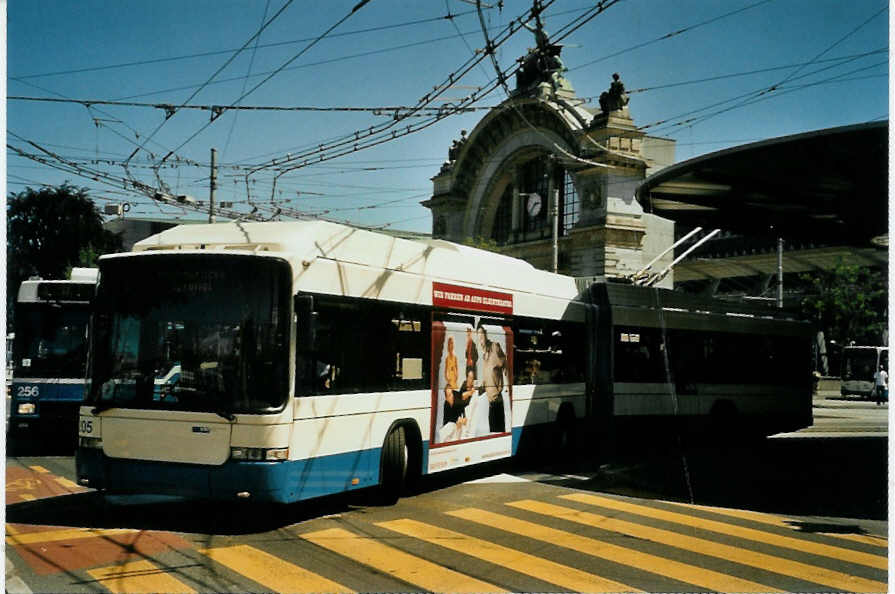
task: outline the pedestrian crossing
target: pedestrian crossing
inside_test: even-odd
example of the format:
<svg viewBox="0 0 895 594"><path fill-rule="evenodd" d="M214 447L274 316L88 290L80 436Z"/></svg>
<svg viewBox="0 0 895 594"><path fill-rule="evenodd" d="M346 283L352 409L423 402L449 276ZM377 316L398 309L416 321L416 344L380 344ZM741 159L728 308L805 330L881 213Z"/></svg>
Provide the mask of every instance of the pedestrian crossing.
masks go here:
<svg viewBox="0 0 895 594"><path fill-rule="evenodd" d="M785 517L747 511L635 499L578 491L559 491L547 497L488 500L486 505L453 505L440 510L404 504L372 515L368 522L361 513L322 518L283 528L263 538L226 539L226 545L209 538L207 545L139 558L126 557L110 565L85 569L85 582L110 592L194 592L221 591L329 592L388 591L498 592L526 589L601 592L683 591L752 592L816 591L887 592L887 538L868 535L799 533ZM87 539L120 534L122 529L58 529L34 532L7 525L7 545L13 548L38 545L45 539L73 541L88 547Z"/></svg>

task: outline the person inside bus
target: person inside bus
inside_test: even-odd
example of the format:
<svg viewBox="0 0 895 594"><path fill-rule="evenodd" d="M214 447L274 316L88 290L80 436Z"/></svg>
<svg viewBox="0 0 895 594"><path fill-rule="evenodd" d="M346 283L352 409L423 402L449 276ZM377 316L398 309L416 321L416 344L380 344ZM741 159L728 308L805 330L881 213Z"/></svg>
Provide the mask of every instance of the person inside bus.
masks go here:
<svg viewBox="0 0 895 594"><path fill-rule="evenodd" d="M880 365L879 370L874 375L874 388L876 404L879 405L884 401L888 401L888 375L884 365Z"/></svg>

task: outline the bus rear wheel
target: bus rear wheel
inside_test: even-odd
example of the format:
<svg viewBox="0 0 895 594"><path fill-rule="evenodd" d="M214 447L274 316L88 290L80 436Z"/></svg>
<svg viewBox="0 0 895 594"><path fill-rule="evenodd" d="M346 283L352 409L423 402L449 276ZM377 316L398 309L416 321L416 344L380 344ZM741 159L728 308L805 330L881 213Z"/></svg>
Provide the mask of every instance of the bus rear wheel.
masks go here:
<svg viewBox="0 0 895 594"><path fill-rule="evenodd" d="M383 446L381 458L380 483L378 497L378 502L383 505L391 505L396 503L404 489L408 468L408 453L404 427L396 427L386 436Z"/></svg>

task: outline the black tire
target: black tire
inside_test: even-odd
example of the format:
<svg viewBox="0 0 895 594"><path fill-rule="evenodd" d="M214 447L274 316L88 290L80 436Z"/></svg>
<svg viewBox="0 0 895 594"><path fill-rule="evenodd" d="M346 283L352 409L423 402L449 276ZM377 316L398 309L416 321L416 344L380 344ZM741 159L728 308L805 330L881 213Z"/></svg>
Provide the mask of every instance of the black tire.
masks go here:
<svg viewBox="0 0 895 594"><path fill-rule="evenodd" d="M728 400L718 400L713 405L710 411L709 418L710 424L709 429L709 433L714 441L721 445L728 445L736 443L740 437L743 429L738 411L734 403Z"/></svg>
<svg viewBox="0 0 895 594"><path fill-rule="evenodd" d="M576 419L573 410L568 407L563 407L558 414L554 426L556 450L560 454L563 459L569 460L575 457L577 453Z"/></svg>
<svg viewBox="0 0 895 594"><path fill-rule="evenodd" d="M396 427L386 437L382 448L378 502L382 505L392 505L396 503L404 489L408 468L407 446L403 427Z"/></svg>

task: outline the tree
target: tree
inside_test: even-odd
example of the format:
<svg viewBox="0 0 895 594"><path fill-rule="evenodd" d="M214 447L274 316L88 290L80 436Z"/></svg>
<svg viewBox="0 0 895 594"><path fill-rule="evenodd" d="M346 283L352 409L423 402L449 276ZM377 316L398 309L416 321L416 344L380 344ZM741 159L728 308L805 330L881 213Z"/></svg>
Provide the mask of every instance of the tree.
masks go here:
<svg viewBox="0 0 895 594"><path fill-rule="evenodd" d="M46 187L36 190L30 188L9 196L7 210L7 312L9 316L20 283L33 275L46 279L66 279L74 266L95 266L98 255L121 250L121 237L103 229L102 217L84 188L77 188L66 183L58 187Z"/></svg>
<svg viewBox="0 0 895 594"><path fill-rule="evenodd" d="M810 287L802 301L802 311L808 318L816 321L828 340L843 344L853 341L858 344L875 345L882 344L884 330L887 326L888 290L885 272L877 269L846 264L840 260L831 270L805 275L801 278L808 282Z"/></svg>

